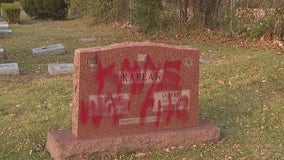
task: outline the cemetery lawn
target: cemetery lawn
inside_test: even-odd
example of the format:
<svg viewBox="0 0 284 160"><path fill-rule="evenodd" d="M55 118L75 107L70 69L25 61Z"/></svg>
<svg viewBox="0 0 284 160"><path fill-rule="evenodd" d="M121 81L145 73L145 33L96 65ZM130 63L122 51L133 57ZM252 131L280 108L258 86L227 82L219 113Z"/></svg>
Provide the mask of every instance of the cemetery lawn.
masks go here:
<svg viewBox="0 0 284 160"><path fill-rule="evenodd" d="M33 20L23 16L21 24L11 24L12 34L0 38L0 48L4 48L7 58L0 60L0 63L15 62L19 64L21 76L0 76L0 159L12 160L17 159L27 160L32 159L38 160L45 159L51 159L45 148L47 132L56 129L71 129L72 75L58 76L50 76L47 70L48 63L72 63L74 49L88 47L99 46L128 41L148 41L172 44L193 46L199 49L201 57L206 63L200 65L200 117L210 121L221 129L221 141L194 145L190 147L176 146L170 146L161 151L128 153L117 157L106 157L105 159L208 159L280 159L284 157L284 61L284 55L276 49L269 49L253 47L246 49L239 47L231 47L224 44L216 44L208 42L198 42L192 39L171 37L159 38L142 36L132 28L126 28L116 24L91 26L82 25L82 20L50 21ZM64 44L68 54L48 57L31 57L31 48L58 43ZM83 38L97 38L96 42L79 42ZM94 157L92 159L99 159Z"/></svg>

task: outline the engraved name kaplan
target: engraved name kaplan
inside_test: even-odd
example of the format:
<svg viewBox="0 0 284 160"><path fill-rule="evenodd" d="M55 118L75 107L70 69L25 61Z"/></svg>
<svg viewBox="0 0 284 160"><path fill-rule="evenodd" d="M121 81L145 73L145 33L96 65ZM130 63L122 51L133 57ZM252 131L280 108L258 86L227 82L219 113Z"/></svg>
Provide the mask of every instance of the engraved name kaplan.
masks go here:
<svg viewBox="0 0 284 160"><path fill-rule="evenodd" d="M120 73L122 84L126 85L133 84L142 84L147 83L145 84L159 83L162 81L164 70L160 69L161 70L146 70L130 71L124 71L120 72Z"/></svg>

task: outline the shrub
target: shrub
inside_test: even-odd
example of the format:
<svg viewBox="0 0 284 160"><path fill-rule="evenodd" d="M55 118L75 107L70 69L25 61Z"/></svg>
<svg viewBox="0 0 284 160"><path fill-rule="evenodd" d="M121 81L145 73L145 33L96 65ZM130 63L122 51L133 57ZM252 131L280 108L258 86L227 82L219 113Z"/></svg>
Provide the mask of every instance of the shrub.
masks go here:
<svg viewBox="0 0 284 160"><path fill-rule="evenodd" d="M129 6L130 0L70 0L71 5L70 6L70 14L78 16L79 15L89 20L92 19L97 21L95 22L101 22L105 23L120 20L124 20L128 18L129 12Z"/></svg>
<svg viewBox="0 0 284 160"><path fill-rule="evenodd" d="M161 1L162 0L136 0L132 9L132 21L137 25L140 27L140 31L145 34L152 34L160 30L161 24L161 17L160 19L162 9L163 7Z"/></svg>
<svg viewBox="0 0 284 160"><path fill-rule="evenodd" d="M272 10L272 13L271 13L262 19L258 20L256 20L244 34L245 37L247 38L254 39L258 39L262 37L268 38L271 39L277 38L281 40L283 40L284 38L284 7L279 7L274 10Z"/></svg>
<svg viewBox="0 0 284 160"><path fill-rule="evenodd" d="M67 17L69 5L69 0L20 0L20 2L23 8L27 14L31 17L37 18L40 19L50 18L53 19L66 19Z"/></svg>
<svg viewBox="0 0 284 160"><path fill-rule="evenodd" d="M13 0L0 0L0 7L2 3L13 3L15 1Z"/></svg>
<svg viewBox="0 0 284 160"><path fill-rule="evenodd" d="M9 23L18 23L20 18L20 12L21 10L19 6L13 3L2 3L1 8L3 18Z"/></svg>

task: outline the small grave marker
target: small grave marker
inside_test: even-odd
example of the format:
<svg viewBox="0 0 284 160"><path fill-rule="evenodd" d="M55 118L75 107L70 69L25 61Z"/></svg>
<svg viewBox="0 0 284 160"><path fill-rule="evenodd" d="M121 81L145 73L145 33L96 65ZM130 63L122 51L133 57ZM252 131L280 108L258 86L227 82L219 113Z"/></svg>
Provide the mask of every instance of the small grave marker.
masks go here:
<svg viewBox="0 0 284 160"><path fill-rule="evenodd" d="M0 29L0 34L7 34L5 35L12 33L12 30L10 29Z"/></svg>
<svg viewBox="0 0 284 160"><path fill-rule="evenodd" d="M0 35L7 35L13 32L11 31L13 30L9 29L9 24L5 21L0 21Z"/></svg>
<svg viewBox="0 0 284 160"><path fill-rule="evenodd" d="M0 21L0 29L3 28L9 28L9 24L5 21Z"/></svg>
<svg viewBox="0 0 284 160"><path fill-rule="evenodd" d="M32 51L32 55L35 56L43 56L54 55L58 55L66 53L64 46L61 44L53 44L55 45L44 46L36 48L33 48Z"/></svg>
<svg viewBox="0 0 284 160"><path fill-rule="evenodd" d="M96 38L83 38L79 40L81 41L79 42L87 42L85 43L90 42L95 42L99 40Z"/></svg>
<svg viewBox="0 0 284 160"><path fill-rule="evenodd" d="M55 75L68 74L72 74L73 72L73 63L64 63L60 64L48 64L48 70L50 74L51 75Z"/></svg>
<svg viewBox="0 0 284 160"><path fill-rule="evenodd" d="M198 116L199 54L197 50L192 48L181 46L174 46L145 42L147 43L127 43L117 44L106 47L100 47L76 50L74 57L72 120L72 132L68 130L52 131L48 133L47 142L46 146L52 157L56 159L82 159L90 155L95 155L99 156L110 155L138 150L150 151L163 149L172 146L190 146L196 143L200 143L211 140L215 141L220 138L220 132L219 128L204 121L200 121Z"/></svg>
<svg viewBox="0 0 284 160"><path fill-rule="evenodd" d="M202 58L199 60L200 64L210 64L210 61L207 59Z"/></svg>
<svg viewBox="0 0 284 160"><path fill-rule="evenodd" d="M2 48L0 48L0 59L5 57L4 53L4 49Z"/></svg>
<svg viewBox="0 0 284 160"><path fill-rule="evenodd" d="M0 75L19 75L19 68L17 63L3 63L5 64L0 64Z"/></svg>

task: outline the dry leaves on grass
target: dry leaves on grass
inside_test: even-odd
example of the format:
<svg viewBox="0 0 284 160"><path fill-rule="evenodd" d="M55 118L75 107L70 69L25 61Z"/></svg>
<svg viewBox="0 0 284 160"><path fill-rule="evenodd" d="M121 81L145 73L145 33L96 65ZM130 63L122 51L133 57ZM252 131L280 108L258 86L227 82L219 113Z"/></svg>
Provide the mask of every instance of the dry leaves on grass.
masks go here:
<svg viewBox="0 0 284 160"><path fill-rule="evenodd" d="M135 156L137 158L145 157L147 154L143 152L138 152L140 153L136 153Z"/></svg>

